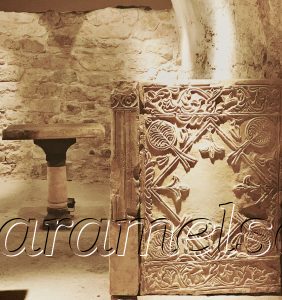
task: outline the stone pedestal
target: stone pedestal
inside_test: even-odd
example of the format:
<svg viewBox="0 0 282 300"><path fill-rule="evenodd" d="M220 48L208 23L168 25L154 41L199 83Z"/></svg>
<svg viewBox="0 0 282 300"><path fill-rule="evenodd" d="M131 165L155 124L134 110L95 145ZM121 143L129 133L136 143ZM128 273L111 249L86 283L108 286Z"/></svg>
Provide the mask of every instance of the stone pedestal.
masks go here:
<svg viewBox="0 0 282 300"><path fill-rule="evenodd" d="M42 148L46 155L47 165L48 194L48 205L47 210L48 214L44 219L44 227L48 226L52 228L56 227L58 221L62 219L61 223L67 225L71 224L70 214L68 208L67 186L66 163L66 153L68 149L71 145L75 144L76 140L75 138L71 138L67 139L52 139L34 140L34 143L38 146Z"/></svg>
<svg viewBox="0 0 282 300"><path fill-rule="evenodd" d="M3 131L3 140L34 140L34 144L42 148L46 155L47 165L48 195L47 216L44 218L43 227L52 229L56 228L58 221L62 224L67 225L71 224L70 208L74 208L74 199L67 197L67 186L66 163L66 153L70 146L76 143L76 138L97 138L102 141L105 135L105 129L101 124L92 124L53 124L49 125L45 124L41 125L26 124L22 125L12 125Z"/></svg>

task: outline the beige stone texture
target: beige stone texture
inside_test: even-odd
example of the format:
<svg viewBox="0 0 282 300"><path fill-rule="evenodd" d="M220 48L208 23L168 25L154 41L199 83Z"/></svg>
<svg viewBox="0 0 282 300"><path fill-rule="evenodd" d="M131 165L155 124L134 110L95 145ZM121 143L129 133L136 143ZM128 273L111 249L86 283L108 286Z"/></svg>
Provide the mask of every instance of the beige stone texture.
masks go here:
<svg viewBox="0 0 282 300"><path fill-rule="evenodd" d="M147 81L170 83L185 81L191 78L211 78L225 75L232 78L281 78L281 48L281 0L266 1L222 0L217 1L191 0L193 6L197 2L195 17L189 24L199 29L199 34L189 42L195 45L190 61L186 64L188 49L181 46L181 32L173 10L147 11L140 9L118 9L112 8L80 13L16 13L0 12L0 128L3 129L12 124L27 123L83 123L100 122L106 128L106 140L97 146L97 141L89 139L78 143L69 150L68 179L92 182L109 182L110 122L110 94L116 80ZM2 156L14 152L17 156L16 161L7 160L1 161L1 175L23 178L46 178L44 155L40 156L38 150L29 142L0 142ZM34 155L38 156L36 160L29 159ZM74 150L78 155L71 155Z"/></svg>
<svg viewBox="0 0 282 300"><path fill-rule="evenodd" d="M88 257L78 257L70 248L68 243L70 231L58 231L53 256L48 257L43 254L36 257L29 257L26 253L16 257L7 257L1 253L0 258L1 266L1 273L0 290L28 290L25 300L66 300L82 300L87 299L110 300L108 277L108 257L102 257L96 253ZM0 218L1 226L14 216L26 219L33 218L38 219L38 225L42 224L46 211L46 203L48 192L48 187L45 180L27 180L11 179L7 180L0 178L0 189L1 211ZM109 186L104 184L91 184L75 182L68 182L68 188L69 196L75 198L77 202L76 212L74 218L74 224L85 218L93 217L99 219L108 217L109 207ZM91 246L97 232L93 227L89 231L85 231L81 237L80 248L85 249ZM23 233L22 228L18 227L13 232L8 242L11 249L18 247L22 241ZM37 227L35 241L36 247L43 249L46 241L46 231ZM50 232L49 237L47 254L51 253L51 245L54 232ZM27 253L31 254L31 243L33 234L29 234L27 245ZM99 245L103 245L102 239ZM1 252L3 249L1 244Z"/></svg>
<svg viewBox="0 0 282 300"><path fill-rule="evenodd" d="M66 167L64 166L60 167L48 167L47 169L48 187L48 207L50 208L54 208L65 209L67 206L67 188Z"/></svg>

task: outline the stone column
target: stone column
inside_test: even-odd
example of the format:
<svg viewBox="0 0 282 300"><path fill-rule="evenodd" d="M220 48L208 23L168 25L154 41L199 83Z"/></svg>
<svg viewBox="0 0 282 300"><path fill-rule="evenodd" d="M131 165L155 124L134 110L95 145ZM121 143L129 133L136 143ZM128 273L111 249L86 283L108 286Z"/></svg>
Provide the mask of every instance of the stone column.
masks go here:
<svg viewBox="0 0 282 300"><path fill-rule="evenodd" d="M56 225L58 220L67 218L61 222L66 225L71 224L70 215L67 205L68 201L67 192L66 160L66 153L68 149L71 145L75 144L76 140L75 138L67 138L65 139L44 139L34 140L35 144L43 149L46 155L47 165L48 194L47 216L44 219L43 227L47 227L47 223L50 228L57 226Z"/></svg>

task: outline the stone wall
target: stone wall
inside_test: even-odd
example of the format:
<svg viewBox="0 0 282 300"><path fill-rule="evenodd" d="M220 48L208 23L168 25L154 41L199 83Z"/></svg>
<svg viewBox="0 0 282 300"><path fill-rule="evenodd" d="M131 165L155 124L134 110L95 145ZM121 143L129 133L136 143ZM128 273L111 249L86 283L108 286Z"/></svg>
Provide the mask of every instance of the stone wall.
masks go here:
<svg viewBox="0 0 282 300"><path fill-rule="evenodd" d="M282 78L282 71L281 67L282 63L282 2L279 0L250 0L246 1L242 0L171 0L176 12L178 23L181 27L181 33L182 43L185 47L181 49L181 57L183 61L184 70L188 72L186 76L197 78L216 78L221 79L244 78ZM188 47L189 52L185 51Z"/></svg>
<svg viewBox="0 0 282 300"><path fill-rule="evenodd" d="M41 14L15 13L0 13L0 94L1 100L0 117L1 129L10 124L30 122L37 123L71 122L100 122L105 126L107 134L104 143L97 145L98 141L89 139L81 140L68 151L68 173L70 180L107 181L109 177L110 137L110 94L116 80L149 80L162 76L167 70L174 70L177 54L177 40L175 24L172 11L147 11L134 9L113 9L109 8L88 13L57 13L49 12ZM9 175L28 178L45 178L46 170L43 151L28 141L11 142L1 141L0 148L0 172L2 176Z"/></svg>
<svg viewBox="0 0 282 300"><path fill-rule="evenodd" d="M182 62L186 52L180 46L177 22L173 11L145 11L141 9L117 9L109 8L86 13L57 13L53 12L39 13L0 13L0 129L14 123L99 122L105 126L107 134L105 141L101 144L95 139L80 140L68 151L68 179L92 182L98 181L109 182L110 138L110 126L111 114L109 97L116 81L122 80L137 81L154 81L172 84L192 77L205 78L213 77L213 71L220 67L210 54L217 49L217 39L219 27L213 28L213 16L219 16L228 6L235 30L233 40L235 54L232 58L231 76L241 78L282 78L281 61L281 0L266 1L220 0L217 5L206 6L204 0L198 1L199 21L203 29L197 39L198 50L191 62L197 72L184 68ZM0 141L0 175L24 178L46 178L46 171L43 151L28 141L11 142ZM232 42L226 39L227 44Z"/></svg>

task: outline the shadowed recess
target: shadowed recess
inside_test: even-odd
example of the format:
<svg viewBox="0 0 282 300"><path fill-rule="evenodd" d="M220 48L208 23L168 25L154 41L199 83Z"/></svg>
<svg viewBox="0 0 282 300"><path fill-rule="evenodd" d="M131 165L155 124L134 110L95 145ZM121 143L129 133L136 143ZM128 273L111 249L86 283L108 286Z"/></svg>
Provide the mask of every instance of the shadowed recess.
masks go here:
<svg viewBox="0 0 282 300"><path fill-rule="evenodd" d="M27 290L12 290L10 291L0 291L0 300L23 300L25 299L27 294Z"/></svg>

